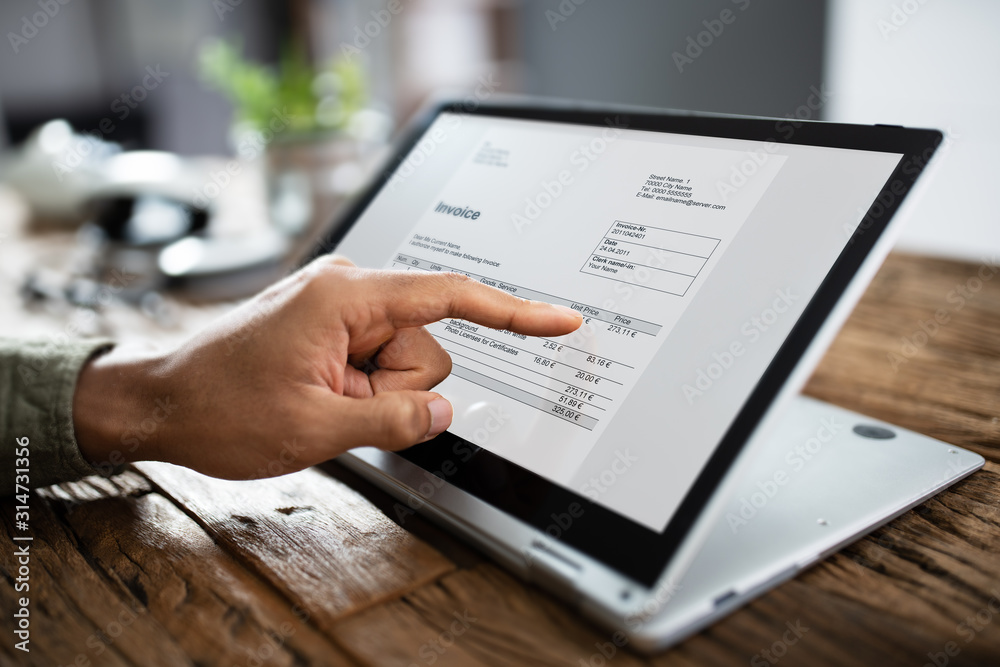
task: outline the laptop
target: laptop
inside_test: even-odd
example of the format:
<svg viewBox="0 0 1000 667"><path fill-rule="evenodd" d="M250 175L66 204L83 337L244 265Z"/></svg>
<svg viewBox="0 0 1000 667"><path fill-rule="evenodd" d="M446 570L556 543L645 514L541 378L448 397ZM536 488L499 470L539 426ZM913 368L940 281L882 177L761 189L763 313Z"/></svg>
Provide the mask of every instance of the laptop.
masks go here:
<svg viewBox="0 0 1000 667"><path fill-rule="evenodd" d="M558 595L609 631L616 645L652 652L677 642L976 470L985 460L971 452L799 395L800 389L886 255L920 176L943 138L937 130L696 114L527 100L482 103L471 98L432 105L413 123L378 176L315 245L312 256L335 251L364 267L420 272L456 272L523 298L566 305L584 315L581 328L570 335L540 339L450 318L427 327L453 359L452 374L434 389L454 404L454 424L436 439L395 454L370 447L354 450L338 460L398 498L396 519L419 511L481 548L514 573Z"/></svg>

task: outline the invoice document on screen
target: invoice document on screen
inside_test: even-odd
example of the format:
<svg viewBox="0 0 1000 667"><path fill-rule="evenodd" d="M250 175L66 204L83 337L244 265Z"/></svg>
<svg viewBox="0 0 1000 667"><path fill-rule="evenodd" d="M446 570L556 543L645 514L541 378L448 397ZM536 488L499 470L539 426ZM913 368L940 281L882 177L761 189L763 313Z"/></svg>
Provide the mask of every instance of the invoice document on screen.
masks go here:
<svg viewBox="0 0 1000 667"><path fill-rule="evenodd" d="M453 373L435 389L452 402L456 415L449 431L558 483L568 485L673 328L731 244L787 158L773 154L735 188L731 182L732 167L746 160L745 151L636 140L613 128L585 134L499 126L486 130L417 219L386 266L402 270L459 272L514 295L568 306L583 314L583 326L571 335L539 339L451 318L427 327L453 358Z"/></svg>

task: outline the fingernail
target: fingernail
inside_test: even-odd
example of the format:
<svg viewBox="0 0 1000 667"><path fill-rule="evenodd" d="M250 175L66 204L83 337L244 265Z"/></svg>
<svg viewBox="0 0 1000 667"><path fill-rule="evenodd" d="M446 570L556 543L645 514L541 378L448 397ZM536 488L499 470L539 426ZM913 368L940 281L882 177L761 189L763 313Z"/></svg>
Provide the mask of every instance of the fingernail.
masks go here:
<svg viewBox="0 0 1000 667"><path fill-rule="evenodd" d="M553 307L565 313L570 314L577 318L581 318L582 314L578 311L568 307L562 305L554 304L549 304Z"/></svg>
<svg viewBox="0 0 1000 667"><path fill-rule="evenodd" d="M437 435L444 431L451 423L453 416L453 408L449 401L443 398L436 398L427 405L431 415L431 425L426 437L432 437Z"/></svg>

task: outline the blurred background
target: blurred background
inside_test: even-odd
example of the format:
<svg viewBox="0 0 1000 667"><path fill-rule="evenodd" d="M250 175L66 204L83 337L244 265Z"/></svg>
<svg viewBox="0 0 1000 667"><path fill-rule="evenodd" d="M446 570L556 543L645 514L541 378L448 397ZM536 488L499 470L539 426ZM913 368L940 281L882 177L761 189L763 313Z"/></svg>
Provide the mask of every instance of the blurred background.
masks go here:
<svg viewBox="0 0 1000 667"><path fill-rule="evenodd" d="M0 69L0 271L28 302L115 300L131 303L167 327L170 319L163 287L194 285L200 293L236 297L276 275L248 269L274 267L277 258L330 219L337 207L365 181L395 130L432 94L519 93L715 112L935 127L949 135L936 179L902 237L900 249L983 262L1000 252L1000 227L991 188L999 146L1000 4L989 0L826 0L711 0L700 2L581 0L172 0L24 0L0 4L0 26L5 36ZM108 271L143 277L157 268L168 281L133 278L107 298ZM44 261L54 234L67 238L63 254ZM65 280L66 266L79 280Z"/></svg>

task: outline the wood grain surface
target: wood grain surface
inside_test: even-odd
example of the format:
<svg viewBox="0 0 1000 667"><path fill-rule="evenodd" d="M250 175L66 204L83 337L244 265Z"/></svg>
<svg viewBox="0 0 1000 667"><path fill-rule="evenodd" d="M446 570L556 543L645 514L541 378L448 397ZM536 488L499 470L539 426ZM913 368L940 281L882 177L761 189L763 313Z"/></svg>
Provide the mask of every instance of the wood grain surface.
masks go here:
<svg viewBox="0 0 1000 667"><path fill-rule="evenodd" d="M306 470L282 477L244 482L235 482L210 478L181 467L158 463L143 463L135 466L190 514L222 546L311 614L313 623L327 631L343 617L431 582L452 569L453 565L430 546L407 533L366 501L364 497L316 470Z"/></svg>
<svg viewBox="0 0 1000 667"><path fill-rule="evenodd" d="M890 257L807 386L805 393L975 451L987 458L986 468L668 651L650 658L614 645L612 633L585 622L576 611L506 573L475 550L416 515L396 524L392 498L334 463L280 479L225 483L165 464L142 464L112 480L90 479L37 491L31 496L31 653L13 650L16 561L6 545L0 553L1 663L15 665L594 665L999 665L1000 657L1000 277L991 267L896 254ZM14 501L0 502L1 539L12 545Z"/></svg>

